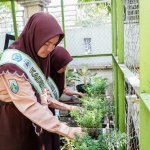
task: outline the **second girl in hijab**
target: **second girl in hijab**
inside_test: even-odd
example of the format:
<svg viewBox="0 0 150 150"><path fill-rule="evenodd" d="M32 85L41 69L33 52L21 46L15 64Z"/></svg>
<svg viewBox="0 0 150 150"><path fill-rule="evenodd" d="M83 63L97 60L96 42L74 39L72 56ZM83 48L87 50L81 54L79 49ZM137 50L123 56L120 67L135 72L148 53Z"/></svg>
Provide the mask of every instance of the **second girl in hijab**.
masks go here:
<svg viewBox="0 0 150 150"><path fill-rule="evenodd" d="M66 68L69 63L69 62L73 60L68 51L64 48L60 46L57 46L50 54L50 77L53 79L59 90L60 95L60 97L62 93L70 96L75 95L84 96L84 94L70 89L67 89L65 85L65 72ZM45 150L59 150L60 148L60 144L55 144L60 142L58 134L50 133L44 130L43 131L42 137L44 144ZM55 113L54 109L57 109L65 111L68 110L70 111L72 109L80 109L76 106L73 106L62 103L52 98L47 95L47 97L44 93L42 96L43 102L44 100L43 104L45 104L45 99L47 99L47 105L53 113L54 115ZM48 92L47 94L49 94ZM53 142L54 141L56 142Z"/></svg>

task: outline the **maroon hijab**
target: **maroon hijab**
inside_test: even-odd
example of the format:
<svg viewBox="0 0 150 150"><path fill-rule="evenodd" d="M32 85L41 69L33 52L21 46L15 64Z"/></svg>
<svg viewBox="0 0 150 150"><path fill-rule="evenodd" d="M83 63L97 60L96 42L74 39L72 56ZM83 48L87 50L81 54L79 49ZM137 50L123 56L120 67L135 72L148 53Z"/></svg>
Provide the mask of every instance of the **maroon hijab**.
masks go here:
<svg viewBox="0 0 150 150"><path fill-rule="evenodd" d="M31 57L36 63L42 71L47 79L48 75L49 77L50 69L50 55L49 55L45 58L40 58L37 54L38 50L51 38L57 35L61 35L57 44L63 39L64 35L58 23L53 16L47 13L41 12L40 12L31 16L26 25L24 29L17 40L11 45L10 45L9 49L17 49L25 53ZM24 75L28 80L28 76L17 66L13 64L6 64L1 66L0 67L0 74L7 73L5 72L10 72L11 74L15 73L19 76L23 76ZM35 90L33 86L33 90L35 91L35 94L39 103L41 102L40 97L36 90Z"/></svg>
<svg viewBox="0 0 150 150"><path fill-rule="evenodd" d="M60 73L56 72L66 65L71 61L74 59L70 56L70 55L68 51L64 48L60 46L57 46L54 50L50 55L50 65L51 63L50 70L50 77L53 79L57 86L59 90L60 94L60 97L62 93L64 88L65 78L65 73L59 74Z"/></svg>
<svg viewBox="0 0 150 150"><path fill-rule="evenodd" d="M46 77L47 78L49 74L50 69L50 58L49 54L46 58L42 58L37 55L37 53L42 46L51 38L52 38L57 35L61 35L57 44L63 39L64 35L58 23L53 16L47 13L41 12L40 12L31 16L26 25L24 29L19 37L9 48L12 49L17 49L25 53L31 57L36 63L40 68Z"/></svg>

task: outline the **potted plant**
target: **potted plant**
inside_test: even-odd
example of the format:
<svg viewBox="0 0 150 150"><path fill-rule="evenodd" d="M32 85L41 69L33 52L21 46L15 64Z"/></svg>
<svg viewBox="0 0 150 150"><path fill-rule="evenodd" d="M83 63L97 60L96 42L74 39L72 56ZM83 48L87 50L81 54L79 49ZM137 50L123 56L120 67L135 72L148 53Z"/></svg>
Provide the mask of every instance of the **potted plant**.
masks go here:
<svg viewBox="0 0 150 150"><path fill-rule="evenodd" d="M100 123L102 118L102 114L100 110L98 109L90 110L86 108L82 109L80 111L76 110L72 110L70 113L73 118L74 118L77 123L77 125L83 127L81 128L85 128L91 137L96 138L97 138L98 134L99 134L99 130L101 127L101 123Z"/></svg>
<svg viewBox="0 0 150 150"><path fill-rule="evenodd" d="M76 73L78 77L79 81L81 81L82 84L78 84L76 87L77 91L83 93L85 93L85 91L83 87L83 85L88 84L90 80L90 78L96 75L98 73L94 73L92 74L89 69L88 65L84 65L84 67L83 65L81 69L77 69L76 72Z"/></svg>
<svg viewBox="0 0 150 150"><path fill-rule="evenodd" d="M87 96L85 97L84 97L78 100L82 101L81 102L83 107L91 110L96 109L102 110L101 111L103 117L107 114L109 115L110 114L114 111L114 107L112 103L111 102L106 100L103 96Z"/></svg>
<svg viewBox="0 0 150 150"><path fill-rule="evenodd" d="M66 82L67 86L71 85L75 85L75 81L80 81L78 76L76 72L75 71L70 69L68 65L65 72Z"/></svg>
<svg viewBox="0 0 150 150"><path fill-rule="evenodd" d="M89 84L85 84L83 87L87 95L88 94L90 96L94 95L95 96L100 96L104 94L105 94L105 92L108 87L108 79L106 78L99 77L93 76L90 81Z"/></svg>
<svg viewBox="0 0 150 150"><path fill-rule="evenodd" d="M114 130L112 131L111 131L105 134L99 134L98 139L97 141L96 139L96 141L89 136L90 135L85 134L81 140L78 135L74 135L76 136L76 139L70 142L70 146L71 144L72 148L66 150L86 150L84 149L89 150L116 150L125 145L128 137L127 136L125 133L121 133L115 130Z"/></svg>
<svg viewBox="0 0 150 150"><path fill-rule="evenodd" d="M82 103L82 108L78 110L74 110L70 111L70 115L74 118L77 123L77 125L82 127L85 131L85 135L81 139L77 134L75 140L67 140L65 145L63 146L63 150L102 150L115 150L126 143L126 139L127 137L125 133L121 133L117 132L114 128L109 128L108 127L107 132L103 132L102 125L102 121L103 117L107 114L111 114L112 113L114 108L112 104L105 100L104 96L94 96L94 94L90 95L86 95L88 96L79 99Z"/></svg>
<svg viewBox="0 0 150 150"><path fill-rule="evenodd" d="M87 131L91 137L96 139L98 136L102 127L102 121L101 123L103 116L103 107L102 109L101 105L103 102L103 100L99 97L95 98L86 96L86 97L79 99L80 100L82 104L82 108L79 110L71 110L70 112L71 118L72 116L77 123L77 125L83 127L81 128L86 128Z"/></svg>
<svg viewBox="0 0 150 150"><path fill-rule="evenodd" d="M85 89L87 93L85 97L78 99L81 101L82 105L79 110L71 110L70 112L70 116L74 118L78 126L81 126L85 131L85 135L81 139L77 134L75 140L67 140L66 144L64 145L63 150L102 150L115 150L122 146L126 143L126 137L127 137L125 133L120 133L115 130L114 127L112 128L108 125L107 127L103 127L103 119L106 115L109 119L109 115L113 115L114 108L112 103L106 99L104 95L103 94L106 89L108 85L107 83L107 79L95 77L92 77L94 78L90 80L89 85L87 85L87 90L85 87ZM104 128L107 129L105 133Z"/></svg>
<svg viewBox="0 0 150 150"><path fill-rule="evenodd" d="M65 141L66 139L66 143L62 146L61 150L99 150L99 146L97 141L96 143L95 140L94 140L87 134L84 135L82 139L80 138L79 137L79 136L75 134L76 138L75 140L70 140L66 138Z"/></svg>
<svg viewBox="0 0 150 150"><path fill-rule="evenodd" d="M82 137L84 138L79 138L79 137L76 133L75 136L75 140L70 140L66 138L65 141L65 143L61 149L62 150L117 150L121 147L125 145L128 137L127 134L118 132L119 131L114 130L104 134L100 134L99 133L98 140L96 140L92 139L92 137L85 133L86 134Z"/></svg>

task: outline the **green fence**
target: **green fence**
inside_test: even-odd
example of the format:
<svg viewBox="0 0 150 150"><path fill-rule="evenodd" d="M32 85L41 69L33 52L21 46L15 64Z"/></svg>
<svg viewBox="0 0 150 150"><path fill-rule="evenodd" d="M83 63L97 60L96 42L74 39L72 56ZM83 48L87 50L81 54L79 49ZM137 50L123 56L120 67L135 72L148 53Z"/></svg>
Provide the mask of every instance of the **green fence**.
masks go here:
<svg viewBox="0 0 150 150"><path fill-rule="evenodd" d="M145 150L149 150L150 128L150 93L150 71L149 67L150 61L149 57L150 51L150 32L149 28L150 22L150 0L141 1L143 0L110 0L103 1L92 3L85 3L72 6L64 6L62 2L59 6L47 6L46 11L53 14L58 20L66 34L66 38L63 44L70 52L74 58L72 66L75 67L82 65L88 62L91 67L97 67L100 74L99 68L104 68L104 69L113 67L114 99L116 108L115 111L115 122L116 126L121 132L125 132L130 136L125 147L121 149L133 150L131 149L138 150L138 149ZM14 6L14 1L0 0L3 4L7 2L11 3L12 12L8 13L12 15L13 21L13 31L17 39L17 29L18 23L16 23L16 18ZM2 16L0 22L5 19L1 12L0 16ZM77 38L78 33L82 34ZM111 15L106 13L111 11ZM109 35L110 39L105 37ZM7 27L10 24L6 23ZM101 33L97 34L99 30ZM110 42L111 38L113 42Z"/></svg>
<svg viewBox="0 0 150 150"><path fill-rule="evenodd" d="M150 105L149 101L150 101L149 93L150 89L149 82L150 78L149 77L149 69L150 59L148 58L150 51L150 44L149 40L150 34L149 26L150 20L150 10L149 12L150 4L149 0L144 1L140 0L112 0L112 20L113 28L112 26L113 32L113 63L115 87L115 100L117 108L116 113L116 125L122 132L126 131L131 139L128 141L126 149L132 149L136 150L138 149L145 150L149 150L149 146L150 128L149 109Z"/></svg>
<svg viewBox="0 0 150 150"><path fill-rule="evenodd" d="M0 21L1 19L0 23L3 21L1 20L8 19L7 16L11 15L12 20L9 20L9 25L8 22L7 20L7 24L6 23L4 28L6 28L6 25L8 29L9 28L13 28L13 30L15 34L15 38L19 37L18 36L17 26L16 19L15 5L15 1L13 0L0 0L1 5L0 3L0 10L1 8L0 13L0 18L1 16ZM4 15L3 15L3 5L4 5L9 9L11 9L11 13L10 11L6 16ZM3 24L0 26L3 27ZM6 14L5 12L4 14ZM13 21L13 25L12 23Z"/></svg>

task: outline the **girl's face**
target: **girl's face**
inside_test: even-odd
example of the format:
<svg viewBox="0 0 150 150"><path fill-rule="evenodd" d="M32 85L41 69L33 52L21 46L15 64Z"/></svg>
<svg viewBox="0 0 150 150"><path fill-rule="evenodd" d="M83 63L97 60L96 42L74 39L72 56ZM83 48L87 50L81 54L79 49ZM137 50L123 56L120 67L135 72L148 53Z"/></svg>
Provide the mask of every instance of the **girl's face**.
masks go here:
<svg viewBox="0 0 150 150"><path fill-rule="evenodd" d="M52 38L43 45L38 52L37 55L42 58L46 58L48 54L54 50L56 44L58 43L59 39L59 35L56 36Z"/></svg>
<svg viewBox="0 0 150 150"><path fill-rule="evenodd" d="M67 65L63 67L59 70L57 72L60 74L64 72L65 72Z"/></svg>

